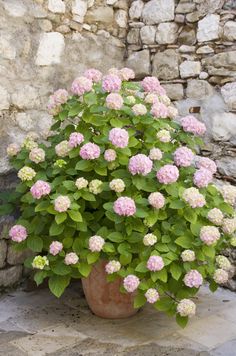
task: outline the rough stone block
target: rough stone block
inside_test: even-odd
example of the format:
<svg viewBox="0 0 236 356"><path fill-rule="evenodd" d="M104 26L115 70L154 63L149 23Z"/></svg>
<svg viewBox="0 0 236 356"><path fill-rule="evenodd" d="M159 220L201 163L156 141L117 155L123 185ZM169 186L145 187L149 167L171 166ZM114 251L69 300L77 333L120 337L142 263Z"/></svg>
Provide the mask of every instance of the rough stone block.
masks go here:
<svg viewBox="0 0 236 356"><path fill-rule="evenodd" d="M172 49L168 49L164 51L156 53L153 60L153 70L152 74L156 76L160 79L167 80L178 78L179 74L179 57L176 51Z"/></svg>
<svg viewBox="0 0 236 356"><path fill-rule="evenodd" d="M199 75L201 71L201 63L197 61L187 61L189 60L182 62L180 65L180 74L181 78L185 78L192 77Z"/></svg>
<svg viewBox="0 0 236 356"><path fill-rule="evenodd" d="M8 247L7 256L7 260L8 264L12 265L23 264L26 258L32 256L33 254L34 253L30 250L19 251L15 250L14 246L13 245L9 245Z"/></svg>
<svg viewBox="0 0 236 356"><path fill-rule="evenodd" d="M178 25L174 23L170 23L166 22L168 23L163 23L159 24L157 29L156 38L157 43L162 44L170 44L175 43L176 40L178 36Z"/></svg>
<svg viewBox="0 0 236 356"><path fill-rule="evenodd" d="M7 244L5 240L0 240L0 268L3 268L5 266L6 262L7 246Z"/></svg>
<svg viewBox="0 0 236 356"><path fill-rule="evenodd" d="M219 28L220 16L216 14L209 14L201 20L198 23L197 38L199 42L203 42L213 40L218 38L219 36Z"/></svg>
<svg viewBox="0 0 236 356"><path fill-rule="evenodd" d="M142 43L147 44L153 44L155 43L156 27L154 26L143 26L140 31L140 35Z"/></svg>
<svg viewBox="0 0 236 356"><path fill-rule="evenodd" d="M8 92L6 88L0 85L0 110L5 110L9 109L10 104L9 100L10 98Z"/></svg>
<svg viewBox="0 0 236 356"><path fill-rule="evenodd" d="M130 19L135 20L136 20L140 19L144 5L143 1L139 0L135 0L137 1L133 1L129 10L129 15Z"/></svg>
<svg viewBox="0 0 236 356"><path fill-rule="evenodd" d="M49 32L51 33L46 33L41 36L36 58L36 65L43 66L60 63L62 54L65 46L64 37L61 33L55 32Z"/></svg>
<svg viewBox="0 0 236 356"><path fill-rule="evenodd" d="M1 270L0 271L0 287L9 287L14 285L18 282L19 282L22 276L22 272L23 268L21 265L16 265L18 266L14 266Z"/></svg>
<svg viewBox="0 0 236 356"><path fill-rule="evenodd" d="M48 3L48 8L51 12L56 13L65 13L65 3L61 0L49 0Z"/></svg>
<svg viewBox="0 0 236 356"><path fill-rule="evenodd" d="M194 99L204 99L209 96L212 95L213 89L212 87L207 81L203 80L194 79L188 81L186 92L187 97Z"/></svg>
<svg viewBox="0 0 236 356"><path fill-rule="evenodd" d="M145 4L142 13L142 18L144 23L148 25L158 24L159 23L167 21L170 21L174 19L174 12L175 4L174 0L152 0L146 3Z"/></svg>
<svg viewBox="0 0 236 356"><path fill-rule="evenodd" d="M10 16L15 17L23 17L25 14L27 10L27 9L22 1L23 0L4 0L3 2L3 6Z"/></svg>
<svg viewBox="0 0 236 356"><path fill-rule="evenodd" d="M150 57L149 50L145 50L147 49L140 51L132 53L128 58L126 62L126 66L134 70L136 74L136 78L139 79L140 79L150 74Z"/></svg>
<svg viewBox="0 0 236 356"><path fill-rule="evenodd" d="M229 21L225 23L223 31L224 36L226 40L232 41L236 40L236 22L234 21Z"/></svg>
<svg viewBox="0 0 236 356"><path fill-rule="evenodd" d="M236 82L232 82L234 83L228 83L224 85L221 89L221 93L225 102L231 111L232 110L236 110Z"/></svg>
<svg viewBox="0 0 236 356"><path fill-rule="evenodd" d="M173 83L171 84L164 84L162 85L166 91L168 96L171 100L179 100L183 99L184 95L183 85L179 83Z"/></svg>

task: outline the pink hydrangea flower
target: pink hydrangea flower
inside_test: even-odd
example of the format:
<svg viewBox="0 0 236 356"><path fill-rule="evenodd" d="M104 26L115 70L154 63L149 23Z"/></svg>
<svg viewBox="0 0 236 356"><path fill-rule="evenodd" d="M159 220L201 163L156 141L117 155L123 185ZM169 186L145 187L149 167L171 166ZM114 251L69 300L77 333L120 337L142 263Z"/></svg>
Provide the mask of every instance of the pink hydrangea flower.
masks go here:
<svg viewBox="0 0 236 356"><path fill-rule="evenodd" d="M197 157L196 166L196 167L200 169L203 168L208 170L213 174L215 174L217 170L217 167L214 161L206 157Z"/></svg>
<svg viewBox="0 0 236 356"><path fill-rule="evenodd" d="M150 113L151 111L151 113L154 117L155 118L167 118L169 114L169 113L168 109L166 105L160 102L156 103L154 103L152 107Z"/></svg>
<svg viewBox="0 0 236 356"><path fill-rule="evenodd" d="M162 151L158 148L152 148L149 153L149 158L152 160L161 160L162 158Z"/></svg>
<svg viewBox="0 0 236 356"><path fill-rule="evenodd" d="M10 144L7 148L7 152L8 156L12 157L17 155L20 151L20 146L18 144L14 143Z"/></svg>
<svg viewBox="0 0 236 356"><path fill-rule="evenodd" d="M145 105L141 104L135 104L132 108L132 112L133 112L135 116L141 116L146 114L147 113L147 109Z"/></svg>
<svg viewBox="0 0 236 356"><path fill-rule="evenodd" d="M146 291L145 296L146 298L148 303L152 304L156 302L156 301L160 299L159 293L158 293L156 289L152 288L150 288Z"/></svg>
<svg viewBox="0 0 236 356"><path fill-rule="evenodd" d="M82 76L75 79L72 84L71 90L73 94L80 96L86 93L91 91L93 86L93 84L92 80L84 76Z"/></svg>
<svg viewBox="0 0 236 356"><path fill-rule="evenodd" d="M121 216L131 216L135 214L136 210L136 206L134 200L128 197L119 197L114 203L113 208L115 213Z"/></svg>
<svg viewBox="0 0 236 356"><path fill-rule="evenodd" d="M155 93L148 93L145 97L144 101L147 103L152 104L157 103L159 102L159 98L157 94Z"/></svg>
<svg viewBox="0 0 236 356"><path fill-rule="evenodd" d="M207 245L211 245L215 243L216 241L220 239L220 233L217 227L213 226L203 226L200 231L200 239Z"/></svg>
<svg viewBox="0 0 236 356"><path fill-rule="evenodd" d="M224 284L228 281L229 277L229 273L226 271L222 269L216 269L216 270L213 276L214 281L218 284Z"/></svg>
<svg viewBox="0 0 236 356"><path fill-rule="evenodd" d="M70 134L68 143L69 147L74 148L78 146L84 141L84 137L83 134L82 134L78 132L74 132Z"/></svg>
<svg viewBox="0 0 236 356"><path fill-rule="evenodd" d="M107 149L106 151L105 149L104 155L104 159L109 162L115 161L117 156L116 151L112 149Z"/></svg>
<svg viewBox="0 0 236 356"><path fill-rule="evenodd" d="M218 226L222 224L224 216L221 210L217 208L212 208L214 209L211 209L208 213L207 217L213 224L218 225Z"/></svg>
<svg viewBox="0 0 236 356"><path fill-rule="evenodd" d="M10 238L15 242L19 243L23 241L27 238L27 231L25 227L21 225L17 224L19 225L15 225L10 229L9 234Z"/></svg>
<svg viewBox="0 0 236 356"><path fill-rule="evenodd" d="M106 98L106 106L110 109L116 110L120 110L122 108L123 104L123 99L121 95L117 93L110 93Z"/></svg>
<svg viewBox="0 0 236 356"><path fill-rule="evenodd" d="M198 170L194 173L194 175L193 180L195 185L199 188L207 187L209 183L211 183L213 179L212 173L209 170L202 168Z"/></svg>
<svg viewBox="0 0 236 356"><path fill-rule="evenodd" d="M153 93L158 92L160 85L160 84L159 80L155 77L154 77L149 76L145 77L141 83L142 87L145 92L148 92Z"/></svg>
<svg viewBox="0 0 236 356"><path fill-rule="evenodd" d="M125 148L128 144L129 140L129 136L128 132L124 129L120 128L114 128L110 130L109 135L109 141L115 146L121 148Z"/></svg>
<svg viewBox="0 0 236 356"><path fill-rule="evenodd" d="M187 132L193 133L193 134L201 136L206 132L206 127L204 123L202 123L195 118L194 116L190 115L187 116L182 118L180 121L184 131Z"/></svg>
<svg viewBox="0 0 236 356"><path fill-rule="evenodd" d="M67 211L70 207L71 206L71 202L69 198L69 197L61 195L57 197L54 202L54 209L59 212L63 212Z"/></svg>
<svg viewBox="0 0 236 356"><path fill-rule="evenodd" d="M179 172L177 167L173 165L168 164L166 165L165 165L158 171L156 176L157 176L158 181L163 184L169 184L173 183L177 181L179 176Z"/></svg>
<svg viewBox="0 0 236 356"><path fill-rule="evenodd" d="M119 77L119 76L113 74L109 74L109 75L104 76L102 80L102 89L106 92L118 92L121 88L121 83L122 83L120 78Z"/></svg>
<svg viewBox="0 0 236 356"><path fill-rule="evenodd" d="M173 106L169 106L167 107L168 111L168 117L172 119L176 118L178 114L178 110L174 107Z"/></svg>
<svg viewBox="0 0 236 356"><path fill-rule="evenodd" d="M91 80L96 83L100 81L102 77L102 73L98 70L93 68L89 68L91 69L86 70L84 74L85 77Z"/></svg>
<svg viewBox="0 0 236 356"><path fill-rule="evenodd" d="M106 273L111 274L118 272L120 270L121 266L120 262L115 260L111 260L113 261L108 262L105 267L105 269Z"/></svg>
<svg viewBox="0 0 236 356"><path fill-rule="evenodd" d="M138 154L130 158L128 167L129 171L132 175L140 174L144 176L145 176L151 172L153 164L152 160L147 156L143 154Z"/></svg>
<svg viewBox="0 0 236 356"><path fill-rule="evenodd" d="M37 164L44 161L45 159L45 151L41 148L34 148L30 151L29 155L29 159L33 162Z"/></svg>
<svg viewBox="0 0 236 356"><path fill-rule="evenodd" d="M154 271L153 272L162 270L164 266L164 262L162 258L163 257L152 255L154 256L150 256L147 262L147 267L150 271Z"/></svg>
<svg viewBox="0 0 236 356"><path fill-rule="evenodd" d="M58 89L58 90L54 92L54 94L49 97L49 101L47 105L47 108L48 110L51 115L56 115L60 112L62 103L63 104L66 103L69 97L69 96L68 92L64 89Z"/></svg>
<svg viewBox="0 0 236 356"><path fill-rule="evenodd" d="M32 193L33 198L38 199L49 194L50 194L51 190L50 184L42 180L38 180L30 189L31 195Z"/></svg>
<svg viewBox="0 0 236 356"><path fill-rule="evenodd" d="M64 140L62 141L58 144L55 146L55 150L56 154L60 157L64 157L68 155L71 149L67 140Z"/></svg>
<svg viewBox="0 0 236 356"><path fill-rule="evenodd" d="M176 165L178 166L187 167L191 165L194 157L194 154L191 149L190 149L186 147L181 147L177 149L176 150L174 153L174 160Z"/></svg>
<svg viewBox="0 0 236 356"><path fill-rule="evenodd" d="M134 275L128 275L128 276L124 278L123 285L126 291L130 293L134 292L138 287L140 283L140 282L139 278Z"/></svg>
<svg viewBox="0 0 236 356"><path fill-rule="evenodd" d="M72 252L68 253L67 253L65 257L64 261L66 265L73 265L78 263L79 259L79 258L76 253Z"/></svg>
<svg viewBox="0 0 236 356"><path fill-rule="evenodd" d="M185 285L191 288L198 288L202 285L203 281L202 275L196 270L190 270L185 276L183 281Z"/></svg>
<svg viewBox="0 0 236 356"><path fill-rule="evenodd" d="M182 197L185 202L186 202L193 208L203 207L206 203L205 197L201 194L197 188L191 187L192 188L187 188L183 193Z"/></svg>
<svg viewBox="0 0 236 356"><path fill-rule="evenodd" d="M57 241L53 241L50 245L49 249L50 255L51 253L54 257L55 256L61 252L63 248L63 244L61 242Z"/></svg>
<svg viewBox="0 0 236 356"><path fill-rule="evenodd" d="M80 155L83 159L88 160L93 160L99 157L100 155L100 147L98 145L89 142L83 145L80 150Z"/></svg>
<svg viewBox="0 0 236 356"><path fill-rule="evenodd" d="M177 308L177 313L178 313L183 317L191 317L195 315L196 311L196 307L195 303L188 299L183 299L178 303Z"/></svg>
<svg viewBox="0 0 236 356"><path fill-rule="evenodd" d="M104 243L105 245L105 241L101 236L95 235L89 238L89 249L93 252L100 252L102 250Z"/></svg>
<svg viewBox="0 0 236 356"><path fill-rule="evenodd" d="M135 74L133 70L129 68L123 67L125 68L122 68L119 72L119 76L121 79L122 80L127 81L131 79L134 79L135 78Z"/></svg>
<svg viewBox="0 0 236 356"><path fill-rule="evenodd" d="M162 209L165 204L165 199L163 195L161 193L157 192L154 192L149 195L148 200L149 204L156 209Z"/></svg>

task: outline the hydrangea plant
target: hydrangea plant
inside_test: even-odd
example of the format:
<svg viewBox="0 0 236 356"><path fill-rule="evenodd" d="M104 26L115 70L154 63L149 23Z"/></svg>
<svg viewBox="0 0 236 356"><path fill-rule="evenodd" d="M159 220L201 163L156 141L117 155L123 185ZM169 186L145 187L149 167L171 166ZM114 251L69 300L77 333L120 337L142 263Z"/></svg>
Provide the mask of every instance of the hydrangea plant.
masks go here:
<svg viewBox="0 0 236 356"><path fill-rule="evenodd" d="M34 278L38 285L47 277L50 291L59 298L73 278L87 277L95 263L102 259L107 261L105 268L109 282L120 276L123 280L122 293L135 293L134 305L137 309L147 302L153 304L156 309L175 316L180 326L185 326L189 317L194 316L196 307L191 299L198 291L204 281L208 282L211 290L215 291L218 284L224 284L228 278L231 263L219 253L230 244L236 245L235 237L236 223L233 206L236 196L236 187L226 185L219 189L211 183L217 168L213 160L196 155L202 142L201 136L206 132L205 125L191 115L175 120L178 114L156 77L146 77L140 84L129 80L134 78L134 72L126 67L120 70L112 68L104 77L99 70L90 69L72 82L71 93L59 88L50 98L48 108L54 119L47 141L41 144L34 134L28 134L21 147L13 143L7 149L13 167L17 170L20 181L11 201L20 208L20 217L9 233L18 249L30 248L35 254L24 263L36 270Z"/></svg>

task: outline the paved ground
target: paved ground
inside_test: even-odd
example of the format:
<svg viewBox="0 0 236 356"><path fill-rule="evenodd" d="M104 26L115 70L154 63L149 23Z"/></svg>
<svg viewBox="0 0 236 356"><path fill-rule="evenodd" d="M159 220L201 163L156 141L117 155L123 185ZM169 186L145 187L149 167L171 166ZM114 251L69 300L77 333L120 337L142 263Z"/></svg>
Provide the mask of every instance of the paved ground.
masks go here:
<svg viewBox="0 0 236 356"><path fill-rule="evenodd" d="M176 325L175 321L147 306L132 318L114 321L101 319L92 315L87 306L78 283L68 290L64 296L59 301L45 289L29 292L19 291L0 297L0 356L41 356L45 355L70 356L100 356L104 355L138 356L236 356L236 294L225 290L219 290L213 295L203 288L196 302L198 306L198 316L192 319L188 327L183 330Z"/></svg>

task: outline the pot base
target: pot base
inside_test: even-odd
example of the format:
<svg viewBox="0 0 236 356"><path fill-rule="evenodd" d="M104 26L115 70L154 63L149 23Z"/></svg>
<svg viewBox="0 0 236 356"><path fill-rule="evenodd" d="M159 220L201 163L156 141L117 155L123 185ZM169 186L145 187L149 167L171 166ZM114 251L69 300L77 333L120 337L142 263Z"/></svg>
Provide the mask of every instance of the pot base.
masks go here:
<svg viewBox="0 0 236 356"><path fill-rule="evenodd" d="M124 294L120 293L119 289L122 283L122 279L118 278L113 282L107 282L105 269L106 261L101 261L94 266L88 278L82 278L82 284L86 299L89 306L92 312L96 315L103 318L111 319L115 319L126 318L131 316L137 313L138 309L134 309L133 304L134 297L134 293Z"/></svg>

